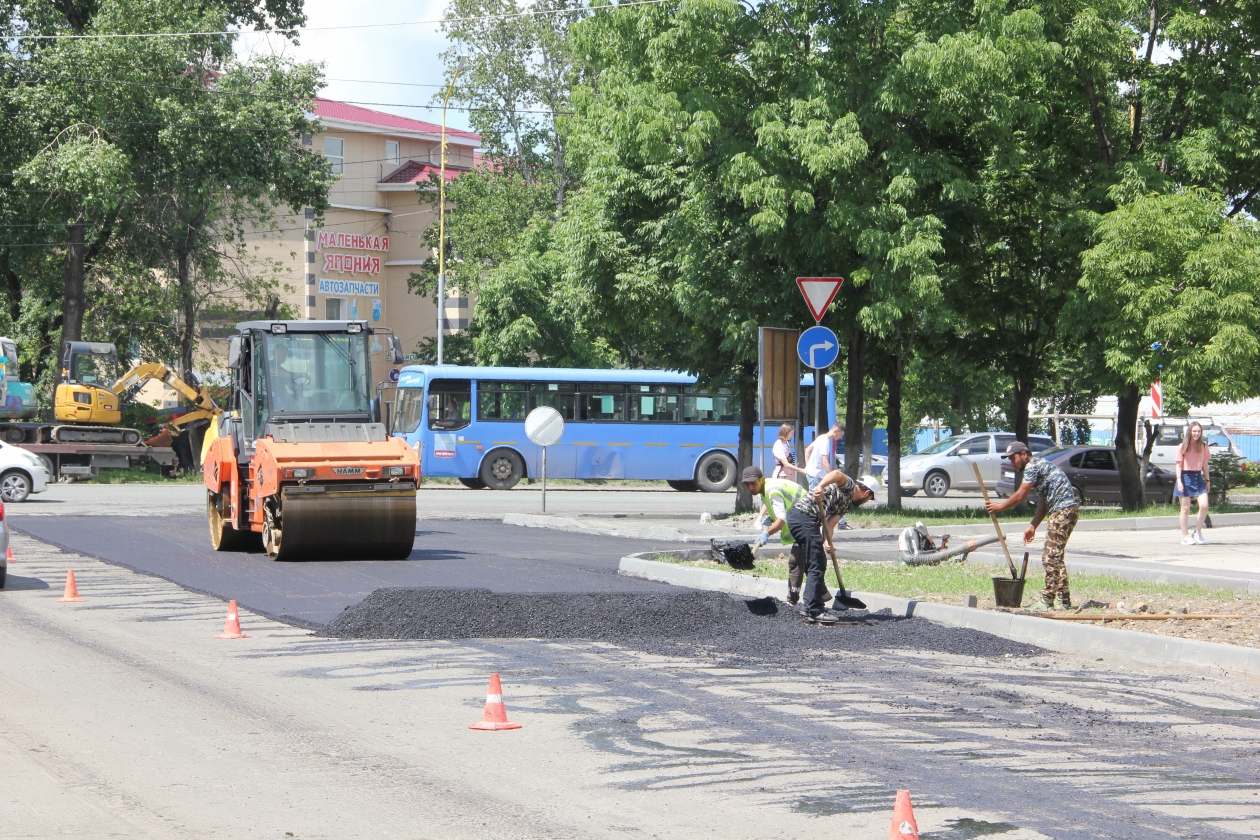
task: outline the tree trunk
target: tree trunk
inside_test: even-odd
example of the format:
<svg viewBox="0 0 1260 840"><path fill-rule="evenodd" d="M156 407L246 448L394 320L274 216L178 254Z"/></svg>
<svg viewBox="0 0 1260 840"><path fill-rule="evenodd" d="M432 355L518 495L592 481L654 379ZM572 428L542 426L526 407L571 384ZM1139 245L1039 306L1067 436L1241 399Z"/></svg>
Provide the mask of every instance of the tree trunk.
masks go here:
<svg viewBox="0 0 1260 840"><path fill-rule="evenodd" d="M866 337L865 331L858 327L854 331L849 343L848 354L848 380L844 445L844 471L846 475L856 475L858 470L864 421L863 405L865 378L865 359Z"/></svg>
<svg viewBox="0 0 1260 840"><path fill-rule="evenodd" d="M1148 506L1149 501L1146 497L1146 483L1145 478L1150 470L1150 456L1157 437L1162 427L1158 423L1152 426L1149 420L1143 420L1146 437L1141 457L1140 467L1142 498L1142 507Z"/></svg>
<svg viewBox="0 0 1260 840"><path fill-rule="evenodd" d="M81 217L74 222L67 225L66 255L63 270L63 279L62 330L61 337L62 341L82 341L82 328L85 311L85 223Z"/></svg>
<svg viewBox="0 0 1260 840"><path fill-rule="evenodd" d="M1016 439L1027 444L1029 435L1029 403L1034 384L1032 380L1022 380L1016 377L1014 384L1013 404L1014 430Z"/></svg>
<svg viewBox="0 0 1260 840"><path fill-rule="evenodd" d="M183 322L180 337L180 376L188 383L195 384L195 378L192 373L194 360L196 320L195 301L192 284L190 260L187 252L181 252L178 257L178 279Z"/></svg>
<svg viewBox="0 0 1260 840"><path fill-rule="evenodd" d="M1129 386L1118 397L1117 428L1115 442L1115 452L1119 474L1121 505L1125 511L1135 511L1141 509L1143 501L1141 465L1136 448L1136 430L1141 394L1138 386Z"/></svg>
<svg viewBox="0 0 1260 840"><path fill-rule="evenodd" d="M891 510L901 510L900 473L901 429L902 421L902 386L903 364L900 354L894 354L892 371L887 380L888 393L887 404L888 459L885 474L886 506Z"/></svg>
<svg viewBox="0 0 1260 840"><path fill-rule="evenodd" d="M753 464L754 427L756 422L756 401L754 397L748 396L740 399L740 421L737 451L737 472L741 473L747 467ZM759 505L754 506L753 496L737 476L735 513L757 512Z"/></svg>

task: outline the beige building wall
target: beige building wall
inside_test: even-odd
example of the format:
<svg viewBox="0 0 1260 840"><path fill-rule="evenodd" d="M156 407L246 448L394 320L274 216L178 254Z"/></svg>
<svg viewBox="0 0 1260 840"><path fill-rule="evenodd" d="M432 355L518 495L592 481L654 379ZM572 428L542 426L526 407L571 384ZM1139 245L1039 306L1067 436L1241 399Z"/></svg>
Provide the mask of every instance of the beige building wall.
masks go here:
<svg viewBox="0 0 1260 840"><path fill-rule="evenodd" d="M304 140L342 171L329 196L331 206L321 220L286 214L277 217L272 229L248 235L249 270L274 274L282 301L302 318L358 318L395 331L406 354L414 357L421 340L436 336L437 314L435 300L410 293L406 279L434 252L421 241L427 229L436 222L435 197L417 191L419 185L429 186L429 173L440 164L440 132L437 126L338 103L319 101L316 111L325 131ZM203 355L207 369L221 368L226 357L226 337L236 321L262 316L237 301L225 300L215 311L207 309L202 318ZM478 138L465 132L448 132L447 170L455 175L472 167ZM466 299L447 300L448 333L466 326L471 313ZM384 341L373 357L373 375L376 382L387 380L390 368L384 359ZM308 247L308 225L313 239Z"/></svg>

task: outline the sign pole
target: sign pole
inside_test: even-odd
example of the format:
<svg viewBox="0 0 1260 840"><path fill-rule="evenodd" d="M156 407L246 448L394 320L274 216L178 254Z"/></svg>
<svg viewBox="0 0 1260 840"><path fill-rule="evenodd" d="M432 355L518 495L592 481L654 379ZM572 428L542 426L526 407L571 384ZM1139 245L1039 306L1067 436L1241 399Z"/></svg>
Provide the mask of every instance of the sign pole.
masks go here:
<svg viewBox="0 0 1260 840"><path fill-rule="evenodd" d="M765 445L765 379L764 375L765 361L764 345L765 337L765 328L759 327L758 334L758 414L760 438L759 442L760 446L754 445L754 464L765 471L764 453Z"/></svg>
<svg viewBox="0 0 1260 840"><path fill-rule="evenodd" d="M542 513L546 514L546 489L547 467L547 451L548 447L542 446L542 489L541 493L542 503Z"/></svg>

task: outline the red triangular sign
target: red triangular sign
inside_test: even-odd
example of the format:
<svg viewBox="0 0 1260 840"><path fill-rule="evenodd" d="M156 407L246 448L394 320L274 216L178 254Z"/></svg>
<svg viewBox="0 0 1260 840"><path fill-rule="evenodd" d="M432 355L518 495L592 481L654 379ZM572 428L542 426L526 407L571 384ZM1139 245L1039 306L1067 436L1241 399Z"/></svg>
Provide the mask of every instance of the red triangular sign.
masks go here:
<svg viewBox="0 0 1260 840"><path fill-rule="evenodd" d="M821 321L829 306L843 283L843 278L835 277L797 277L796 282L810 310L816 321Z"/></svg>

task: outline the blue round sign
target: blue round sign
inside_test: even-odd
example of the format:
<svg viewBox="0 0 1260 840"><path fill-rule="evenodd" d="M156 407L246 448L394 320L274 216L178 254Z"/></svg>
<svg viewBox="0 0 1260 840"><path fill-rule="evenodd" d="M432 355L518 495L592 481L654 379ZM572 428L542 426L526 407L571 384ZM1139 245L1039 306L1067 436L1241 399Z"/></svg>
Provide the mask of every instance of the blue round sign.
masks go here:
<svg viewBox="0 0 1260 840"><path fill-rule="evenodd" d="M400 369L391 369L389 373L389 379L393 382L397 383L400 378Z"/></svg>
<svg viewBox="0 0 1260 840"><path fill-rule="evenodd" d="M824 369L830 366L837 360L840 350L839 341L834 332L824 326L814 326L801 333L797 343L798 356L803 365L808 368Z"/></svg>

